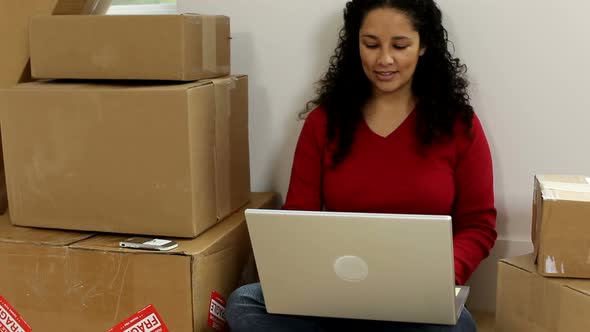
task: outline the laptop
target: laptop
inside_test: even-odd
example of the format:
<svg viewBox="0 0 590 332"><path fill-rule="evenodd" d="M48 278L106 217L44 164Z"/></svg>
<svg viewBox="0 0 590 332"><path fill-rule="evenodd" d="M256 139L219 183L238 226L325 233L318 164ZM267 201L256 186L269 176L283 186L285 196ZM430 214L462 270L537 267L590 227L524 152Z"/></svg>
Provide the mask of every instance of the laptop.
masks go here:
<svg viewBox="0 0 590 332"><path fill-rule="evenodd" d="M351 213L248 209L245 213L266 306L269 313L310 316L455 325L459 317L469 293L469 287L455 287L451 216Z"/></svg>

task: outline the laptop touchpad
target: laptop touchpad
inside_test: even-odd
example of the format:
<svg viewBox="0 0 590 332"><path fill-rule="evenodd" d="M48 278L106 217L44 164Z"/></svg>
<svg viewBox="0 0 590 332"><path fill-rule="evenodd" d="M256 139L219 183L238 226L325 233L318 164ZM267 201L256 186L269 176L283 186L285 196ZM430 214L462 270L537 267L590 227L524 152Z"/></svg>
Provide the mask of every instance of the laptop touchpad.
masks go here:
<svg viewBox="0 0 590 332"><path fill-rule="evenodd" d="M368 276L368 264L361 258L357 256L341 256L334 261L334 271L338 277L345 281L352 282L359 282L365 280Z"/></svg>

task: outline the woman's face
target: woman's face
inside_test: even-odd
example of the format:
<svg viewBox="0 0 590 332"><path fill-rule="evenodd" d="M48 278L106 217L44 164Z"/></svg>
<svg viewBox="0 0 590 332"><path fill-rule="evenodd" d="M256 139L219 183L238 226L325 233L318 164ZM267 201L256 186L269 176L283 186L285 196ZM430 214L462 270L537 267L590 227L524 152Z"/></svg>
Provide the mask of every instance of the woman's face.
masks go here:
<svg viewBox="0 0 590 332"><path fill-rule="evenodd" d="M390 8L377 8L367 14L362 24L359 34L359 46L362 65L366 75L373 85L374 94L390 94L406 89L411 89L412 80L419 58L426 50L420 46L420 37L409 17L404 13L398 10Z"/></svg>

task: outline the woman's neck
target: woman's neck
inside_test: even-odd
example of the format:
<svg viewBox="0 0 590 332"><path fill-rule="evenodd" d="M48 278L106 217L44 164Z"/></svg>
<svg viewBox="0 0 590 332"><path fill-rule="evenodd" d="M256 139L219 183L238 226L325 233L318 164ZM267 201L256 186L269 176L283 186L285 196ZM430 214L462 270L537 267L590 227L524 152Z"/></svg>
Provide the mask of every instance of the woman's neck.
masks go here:
<svg viewBox="0 0 590 332"><path fill-rule="evenodd" d="M414 109L416 101L411 89L402 89L392 93L375 92L373 96L369 101L365 110L365 116L394 117L404 117Z"/></svg>
<svg viewBox="0 0 590 332"><path fill-rule="evenodd" d="M395 93L384 95L377 94L370 100L363 111L364 119L369 128L376 134L386 138L397 129L409 115L412 111L415 105L415 99L411 91L404 93Z"/></svg>

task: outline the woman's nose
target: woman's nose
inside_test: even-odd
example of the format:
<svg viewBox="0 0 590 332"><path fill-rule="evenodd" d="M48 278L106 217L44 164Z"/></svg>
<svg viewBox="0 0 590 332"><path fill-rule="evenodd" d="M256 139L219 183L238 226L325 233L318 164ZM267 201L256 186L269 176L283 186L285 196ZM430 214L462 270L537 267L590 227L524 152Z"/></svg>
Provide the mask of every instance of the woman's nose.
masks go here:
<svg viewBox="0 0 590 332"><path fill-rule="evenodd" d="M394 60L393 56L386 51L382 51L378 59L379 65L383 65L386 66L394 64L395 61Z"/></svg>

